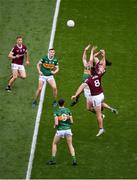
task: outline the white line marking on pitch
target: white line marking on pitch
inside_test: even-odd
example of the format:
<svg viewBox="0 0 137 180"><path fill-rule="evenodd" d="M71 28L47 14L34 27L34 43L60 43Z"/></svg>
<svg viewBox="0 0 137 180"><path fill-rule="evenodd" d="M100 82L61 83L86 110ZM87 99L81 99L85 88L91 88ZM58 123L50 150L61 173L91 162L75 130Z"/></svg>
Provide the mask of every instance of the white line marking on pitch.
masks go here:
<svg viewBox="0 0 137 180"><path fill-rule="evenodd" d="M42 92L41 92L39 104L36 118L34 131L31 147L29 160L28 165L26 176L26 180L30 180L31 176L31 174L33 163L35 152L37 140L38 133L39 127L41 116L43 106L44 98L46 87L46 83L45 83L42 89ZM56 29L57 19L58 17L60 4L61 0L57 0L56 2L56 6L55 10L54 15L52 26L51 37L50 35L49 49L53 47L53 45Z"/></svg>

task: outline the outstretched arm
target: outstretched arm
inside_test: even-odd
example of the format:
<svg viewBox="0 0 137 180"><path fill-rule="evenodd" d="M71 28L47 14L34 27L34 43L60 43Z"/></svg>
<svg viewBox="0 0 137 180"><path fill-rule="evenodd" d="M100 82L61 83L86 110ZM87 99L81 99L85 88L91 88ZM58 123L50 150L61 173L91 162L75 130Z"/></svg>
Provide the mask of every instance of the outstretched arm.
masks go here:
<svg viewBox="0 0 137 180"><path fill-rule="evenodd" d="M72 100L77 98L82 92L87 85L86 83L82 83L77 90L75 94L75 96L74 94L71 98Z"/></svg>
<svg viewBox="0 0 137 180"><path fill-rule="evenodd" d="M83 58L82 56L83 65L86 66L87 64L87 54L86 53L88 49L89 49L91 45L90 44L86 47L85 48L83 52Z"/></svg>
<svg viewBox="0 0 137 180"><path fill-rule="evenodd" d="M104 69L106 68L106 57L105 50L100 50L100 51L102 55L101 64L102 64Z"/></svg>
<svg viewBox="0 0 137 180"><path fill-rule="evenodd" d="M98 56L102 53L99 51L95 53L94 56L94 61L96 65L99 61Z"/></svg>
<svg viewBox="0 0 137 180"><path fill-rule="evenodd" d="M90 67L93 67L94 55L94 51L95 51L97 47L93 46L91 50L89 64L90 62Z"/></svg>

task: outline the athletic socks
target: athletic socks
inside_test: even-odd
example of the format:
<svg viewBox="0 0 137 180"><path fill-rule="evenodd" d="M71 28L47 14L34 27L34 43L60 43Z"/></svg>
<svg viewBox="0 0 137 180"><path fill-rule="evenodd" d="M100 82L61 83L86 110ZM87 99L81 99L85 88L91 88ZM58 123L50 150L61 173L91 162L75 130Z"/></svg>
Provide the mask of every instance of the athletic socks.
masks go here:
<svg viewBox="0 0 137 180"><path fill-rule="evenodd" d="M75 156L72 156L72 165L75 165L73 166L77 165L77 161Z"/></svg>

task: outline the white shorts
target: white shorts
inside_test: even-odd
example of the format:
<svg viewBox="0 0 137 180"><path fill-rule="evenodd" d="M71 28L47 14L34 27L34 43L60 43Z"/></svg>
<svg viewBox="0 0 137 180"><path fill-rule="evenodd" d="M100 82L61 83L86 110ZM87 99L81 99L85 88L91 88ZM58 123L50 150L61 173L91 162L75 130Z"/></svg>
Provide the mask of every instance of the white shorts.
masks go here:
<svg viewBox="0 0 137 180"><path fill-rule="evenodd" d="M90 99L91 99L91 94L90 90L88 86L87 85L84 89L84 94L85 98Z"/></svg>
<svg viewBox="0 0 137 180"><path fill-rule="evenodd" d="M102 92L101 94L94 96L90 96L92 97L91 100L92 98L93 107L100 106L101 106L101 104L104 100L104 94Z"/></svg>
<svg viewBox="0 0 137 180"><path fill-rule="evenodd" d="M39 80L43 81L43 82L51 80L54 80L54 76L53 75L49 76L45 76L41 75L40 77L39 75Z"/></svg>
<svg viewBox="0 0 137 180"><path fill-rule="evenodd" d="M71 137L73 135L71 131L71 129L66 129L68 130L57 130L56 132L56 136L58 136L62 138L63 138L70 135Z"/></svg>
<svg viewBox="0 0 137 180"><path fill-rule="evenodd" d="M14 70L25 71L24 65L20 65L12 63L11 65L11 69Z"/></svg>

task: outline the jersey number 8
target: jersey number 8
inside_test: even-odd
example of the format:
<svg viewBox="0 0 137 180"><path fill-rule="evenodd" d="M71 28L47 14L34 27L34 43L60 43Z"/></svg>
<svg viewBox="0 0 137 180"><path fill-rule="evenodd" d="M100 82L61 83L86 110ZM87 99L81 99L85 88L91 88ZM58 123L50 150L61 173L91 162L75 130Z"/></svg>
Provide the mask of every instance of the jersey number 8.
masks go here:
<svg viewBox="0 0 137 180"><path fill-rule="evenodd" d="M94 81L95 87L99 87L100 85L100 84L99 80L96 80Z"/></svg>

